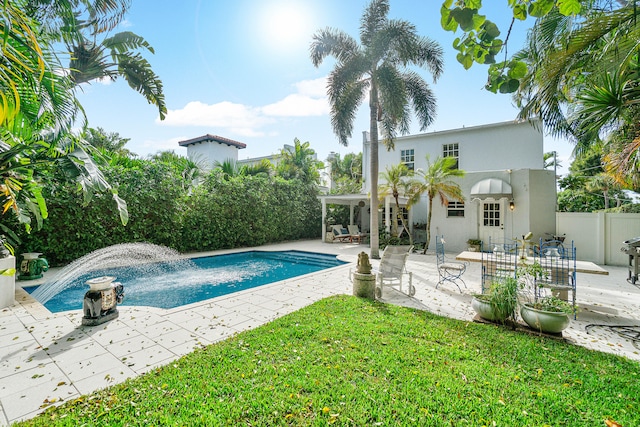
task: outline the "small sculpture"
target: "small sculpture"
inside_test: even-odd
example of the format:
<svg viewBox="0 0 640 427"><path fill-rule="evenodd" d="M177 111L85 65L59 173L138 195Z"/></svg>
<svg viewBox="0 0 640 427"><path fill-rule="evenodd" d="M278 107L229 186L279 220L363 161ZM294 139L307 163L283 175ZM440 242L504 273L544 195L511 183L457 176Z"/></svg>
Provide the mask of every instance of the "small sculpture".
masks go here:
<svg viewBox="0 0 640 427"><path fill-rule="evenodd" d="M358 255L357 268L357 272L361 274L371 274L372 268L367 253L363 251Z"/></svg>
<svg viewBox="0 0 640 427"><path fill-rule="evenodd" d="M32 253L22 253L23 260L20 262L18 280L29 280L38 279L43 277L43 271L47 271L49 267L47 260L40 257L41 253Z"/></svg>
<svg viewBox="0 0 640 427"><path fill-rule="evenodd" d="M119 314L117 308L117 304L122 303L124 296L124 292L123 285L118 282L113 282L116 278L112 276L104 276L88 280L87 282L90 286L90 290L85 293L83 304L84 317L82 319L82 325L89 326L95 326L116 318Z"/></svg>

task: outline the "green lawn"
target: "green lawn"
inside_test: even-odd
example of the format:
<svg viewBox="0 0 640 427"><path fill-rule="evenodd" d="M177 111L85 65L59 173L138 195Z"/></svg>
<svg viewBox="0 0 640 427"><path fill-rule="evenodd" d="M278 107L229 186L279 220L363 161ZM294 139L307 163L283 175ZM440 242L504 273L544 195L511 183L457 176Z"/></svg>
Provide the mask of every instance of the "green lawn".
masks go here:
<svg viewBox="0 0 640 427"><path fill-rule="evenodd" d="M515 332L502 327L454 320L423 312L346 296L325 299L259 328L195 352L165 367L94 394L71 401L21 425L111 426L116 425L170 426L177 425L238 426L306 425L405 426L605 426L605 419L611 418L625 427L640 426L640 364L617 356L591 351L556 340Z"/></svg>

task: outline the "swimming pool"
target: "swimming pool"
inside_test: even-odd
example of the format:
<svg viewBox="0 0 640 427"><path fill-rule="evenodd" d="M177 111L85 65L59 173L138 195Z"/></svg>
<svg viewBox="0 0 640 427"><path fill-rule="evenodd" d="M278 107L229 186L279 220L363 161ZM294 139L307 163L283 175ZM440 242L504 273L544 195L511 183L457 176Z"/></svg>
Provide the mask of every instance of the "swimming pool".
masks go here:
<svg viewBox="0 0 640 427"><path fill-rule="evenodd" d="M124 302L120 305L139 306L149 306L168 309L291 278L345 264L332 255L300 251L281 251L277 252L259 251L249 251L237 253L190 259L188 263L181 263L178 269L171 263L153 263L143 269L130 267L119 267L93 271L81 276L68 287L45 303L45 307L52 312L82 309L84 295L89 288L85 282L90 278L108 275L116 277L116 281L124 285L125 295ZM28 292L32 292L38 287L23 287Z"/></svg>

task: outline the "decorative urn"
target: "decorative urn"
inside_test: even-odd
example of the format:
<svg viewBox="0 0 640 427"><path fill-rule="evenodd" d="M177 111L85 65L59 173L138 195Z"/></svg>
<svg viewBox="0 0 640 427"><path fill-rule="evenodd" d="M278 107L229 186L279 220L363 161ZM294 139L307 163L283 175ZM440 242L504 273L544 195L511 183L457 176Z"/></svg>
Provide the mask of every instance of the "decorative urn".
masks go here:
<svg viewBox="0 0 640 427"><path fill-rule="evenodd" d="M82 319L82 324L88 326L95 326L117 318L119 314L116 306L123 301L124 295L123 285L118 282L113 282L116 278L112 276L103 276L91 279L86 282L90 288L85 294L83 304L83 310L84 316Z"/></svg>
<svg viewBox="0 0 640 427"><path fill-rule="evenodd" d="M20 254L22 255L22 261L20 261L18 279L21 280L31 280L38 279L43 277L43 271L47 271L49 267L48 262L45 258L40 257L41 253L33 252Z"/></svg>

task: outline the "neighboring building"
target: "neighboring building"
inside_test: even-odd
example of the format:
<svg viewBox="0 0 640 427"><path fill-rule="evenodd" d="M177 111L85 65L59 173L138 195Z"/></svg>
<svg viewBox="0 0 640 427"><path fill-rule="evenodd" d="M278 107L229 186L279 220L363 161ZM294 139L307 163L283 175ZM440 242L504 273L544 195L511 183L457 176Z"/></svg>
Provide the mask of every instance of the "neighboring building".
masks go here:
<svg viewBox="0 0 640 427"><path fill-rule="evenodd" d="M536 238L555 232L556 191L554 171L543 170L543 136L538 123L531 124L524 121L513 121L444 131L405 136L394 140L395 150L389 152L380 141L379 152L379 171L383 172L387 166L404 162L411 170L426 169L426 156L429 155L432 162L439 156L452 156L458 158L458 168L466 172L465 177L457 180L466 198L465 203L452 203L447 207L442 206L438 197L434 198L431 231L432 236L444 234L449 250L464 250L468 238L481 238L486 244L490 241L503 243L506 239L519 238L531 230ZM321 197L324 212L326 203L340 203L354 206L365 199L367 205L361 211L361 227L366 231L369 227L369 201L366 196L369 191L370 142L368 132L363 132L363 175L365 186L360 197L348 194L341 202L338 196ZM410 225L426 223L428 200L424 194L422 200L408 211L404 213ZM388 229L394 202L387 197L381 213L381 224ZM430 245L436 246L433 237Z"/></svg>
<svg viewBox="0 0 640 427"><path fill-rule="evenodd" d="M246 165L251 166L258 165L263 160L267 160L275 166L278 164L282 156L280 152L267 156L258 157L239 160L238 157L239 150L246 148L246 144L216 135L207 134L202 136L187 140L180 141L179 145L187 148L187 157L194 162L203 164L206 170L213 170L216 162L223 163L224 161L231 160L237 162L238 167ZM320 172L321 176L320 191L327 192L330 185L329 179L330 175L321 170ZM295 147L286 143L282 149L293 153ZM317 159L317 155L314 155L314 159Z"/></svg>
<svg viewBox="0 0 640 427"><path fill-rule="evenodd" d="M207 134L202 136L187 140L180 141L179 145L187 148L187 157L191 160L198 163L202 162L205 169L209 170L213 169L216 161L221 163L229 159L237 161L238 157L238 150L246 148L246 144L216 135Z"/></svg>

